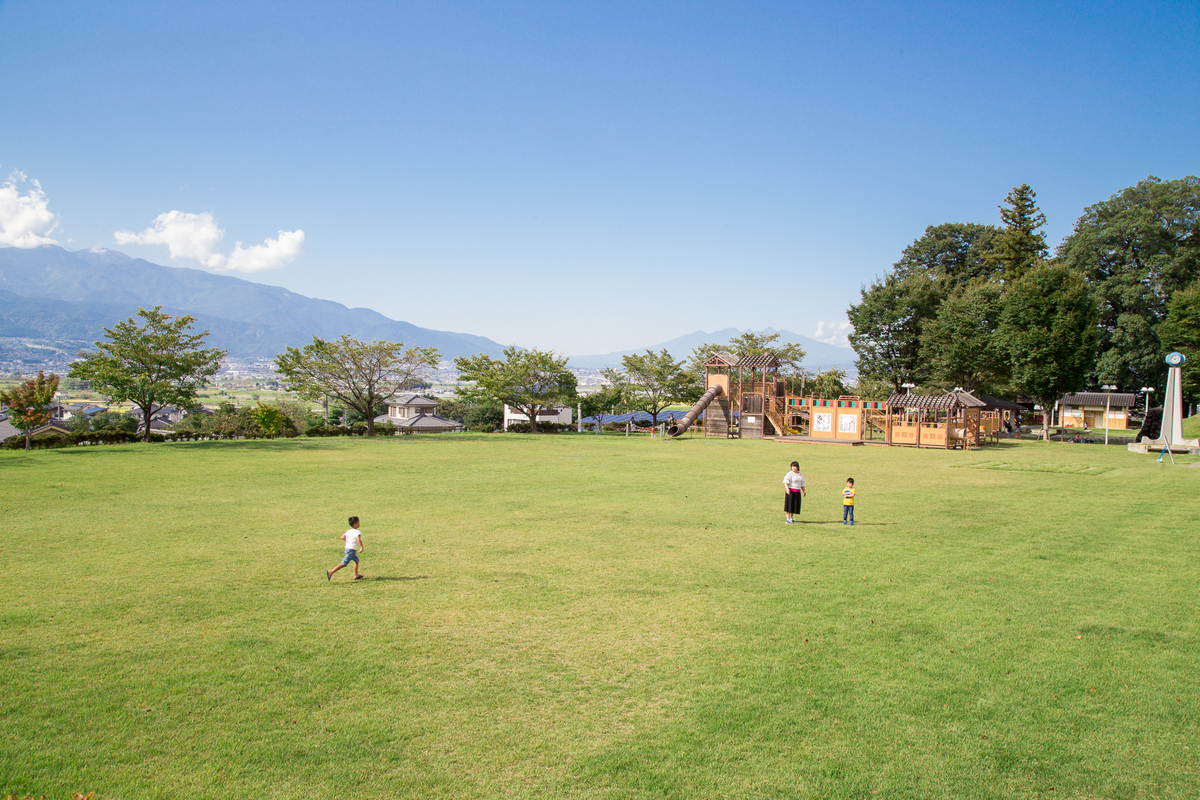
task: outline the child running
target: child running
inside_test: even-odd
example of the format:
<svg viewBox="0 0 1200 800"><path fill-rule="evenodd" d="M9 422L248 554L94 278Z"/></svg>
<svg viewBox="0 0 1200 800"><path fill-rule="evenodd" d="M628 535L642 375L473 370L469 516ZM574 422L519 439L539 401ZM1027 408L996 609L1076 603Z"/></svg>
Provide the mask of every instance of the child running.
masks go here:
<svg viewBox="0 0 1200 800"><path fill-rule="evenodd" d="M847 519L850 526L854 526L854 511L855 497L854 478L848 478L843 493L843 524L847 525Z"/></svg>
<svg viewBox="0 0 1200 800"><path fill-rule="evenodd" d="M350 527L341 537L345 544L345 553L342 562L326 572L327 581L331 580L332 574L338 571L353 561L354 580L359 580L364 577L359 572L359 560L358 553L364 550L361 532L359 532L360 522L358 516L351 516L348 520Z"/></svg>

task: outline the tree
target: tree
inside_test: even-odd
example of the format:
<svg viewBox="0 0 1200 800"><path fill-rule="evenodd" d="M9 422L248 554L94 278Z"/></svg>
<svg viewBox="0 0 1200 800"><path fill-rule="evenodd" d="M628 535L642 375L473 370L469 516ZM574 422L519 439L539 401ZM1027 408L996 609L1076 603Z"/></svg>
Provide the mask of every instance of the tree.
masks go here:
<svg viewBox="0 0 1200 800"><path fill-rule="evenodd" d="M1094 382L1135 387L1159 383L1165 369L1158 330L1168 313L1167 301L1200 277L1200 179L1192 176L1166 182L1152 176L1086 209L1056 253L1066 265L1083 275L1094 286L1100 304L1099 355Z"/></svg>
<svg viewBox="0 0 1200 800"><path fill-rule="evenodd" d="M807 387L813 396L824 398L836 398L850 393L844 382L847 375L846 370L831 368L816 373L809 379Z"/></svg>
<svg viewBox="0 0 1200 800"><path fill-rule="evenodd" d="M997 334L1002 307L1000 287L993 283L979 281L959 288L941 304L937 317L928 324L922 336L922 354L930 369L932 377L947 387L960 386L971 392L994 390L1007 373L1008 358Z"/></svg>
<svg viewBox="0 0 1200 800"><path fill-rule="evenodd" d="M618 387L630 407L650 413L656 427L658 413L668 406L683 400L691 395L692 380L685 372L681 362L674 360L667 350L663 349L658 353L647 350L644 355L632 354L622 357L623 370L605 369L602 374L614 387Z"/></svg>
<svg viewBox="0 0 1200 800"><path fill-rule="evenodd" d="M999 207L1005 227L994 239L991 260L1002 269L1005 284L1013 284L1030 269L1046 259L1049 253L1044 232L1039 231L1046 223L1046 218L1036 204L1036 194L1027 183L1012 189L1005 199L1006 204Z"/></svg>
<svg viewBox="0 0 1200 800"><path fill-rule="evenodd" d="M442 417L464 423L465 417L472 407L462 401L448 398L440 398L437 411L437 415Z"/></svg>
<svg viewBox="0 0 1200 800"><path fill-rule="evenodd" d="M265 405L259 402L257 406L251 413L255 421L268 438L274 438L283 426L286 418L282 411L278 408Z"/></svg>
<svg viewBox="0 0 1200 800"><path fill-rule="evenodd" d="M1040 404L1043 410L1043 439L1047 434L1050 410L1062 395L1082 389L1095 362L1096 352L1098 309L1087 285L1079 274L1060 264L1044 264L1029 271L1006 292L999 330L1001 340L1007 350L1014 384Z"/></svg>
<svg viewBox="0 0 1200 800"><path fill-rule="evenodd" d="M1185 397L1192 401L1200 394L1200 279L1188 287L1175 292L1169 301L1167 317L1157 330L1164 353L1174 351L1182 352L1186 359L1182 372L1182 389Z"/></svg>
<svg viewBox="0 0 1200 800"><path fill-rule="evenodd" d="M377 340L370 344L343 334L339 339L330 342L315 336L312 343L300 349L289 347L275 359L277 371L285 377L291 389L310 399L335 398L348 408L359 413L367 423L367 437L375 436L374 421L376 407L394 395L421 380L439 361L438 349L430 347L410 347L405 349L403 344Z"/></svg>
<svg viewBox="0 0 1200 800"><path fill-rule="evenodd" d="M525 350L514 347L504 349L504 360L498 360L484 354L453 359L461 381L470 381L472 385L459 387L458 394L466 400L480 402L492 401L509 405L529 417L532 432L537 433L537 414L572 404L576 396L576 377L566 366L568 357L537 349Z"/></svg>
<svg viewBox="0 0 1200 800"><path fill-rule="evenodd" d="M503 405L488 404L474 405L469 406L462 421L468 431L491 432L498 430L503 426L504 413Z"/></svg>
<svg viewBox="0 0 1200 800"><path fill-rule="evenodd" d="M597 391L581 395L580 405L583 417L595 417L597 421L597 435L603 431L604 418L611 413L625 410L625 397L621 387L616 385L609 385Z"/></svg>
<svg viewBox="0 0 1200 800"><path fill-rule="evenodd" d="M79 351L80 360L71 365L69 375L86 381L111 402L131 402L140 409L145 422L144 441L150 442L152 431L149 422L156 411L167 405L186 407L194 405L199 391L218 371L227 352L216 348L200 349L209 331L198 334L188 333L195 318L188 315L174 317L161 311L161 305L151 310L139 308L137 314L145 322L140 326L132 317L105 330L106 342L94 342L99 351Z"/></svg>
<svg viewBox="0 0 1200 800"><path fill-rule="evenodd" d="M32 431L37 428L48 423L51 416L50 406L58 389L59 377L53 373L48 377L40 369L37 377L28 380L9 390L0 390L0 403L7 406L14 425L25 434L25 449L29 451Z"/></svg>
<svg viewBox="0 0 1200 800"><path fill-rule="evenodd" d="M696 348L689 359L688 370L693 376L703 376L705 362L717 353L728 353L740 359L760 355L773 355L780 363L781 367L799 370L806 353L802 346L795 343L776 343L780 336L778 332L768 334L748 331L732 338L727 344L705 344Z"/></svg>
<svg viewBox="0 0 1200 800"><path fill-rule="evenodd" d="M930 370L922 355L922 335L928 322L936 317L941 298L940 288L927 274L913 273L902 279L893 273L861 290L862 302L849 307L847 315L854 329L848 338L858 357L857 364L859 375L870 380L886 381L898 392L904 383L920 383L927 379Z"/></svg>
<svg viewBox="0 0 1200 800"><path fill-rule="evenodd" d="M991 279L999 267L993 255L995 241L1001 230L994 226L975 223L947 223L927 227L923 236L905 249L893 268L894 274L902 280L920 274L939 284L943 296L958 287L979 279Z"/></svg>

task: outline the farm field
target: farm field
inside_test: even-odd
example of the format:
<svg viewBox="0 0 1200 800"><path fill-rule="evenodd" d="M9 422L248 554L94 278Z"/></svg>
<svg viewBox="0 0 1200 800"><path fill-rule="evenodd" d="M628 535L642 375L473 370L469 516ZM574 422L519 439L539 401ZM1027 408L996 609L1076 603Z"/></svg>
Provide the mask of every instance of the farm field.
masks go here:
<svg viewBox="0 0 1200 800"><path fill-rule="evenodd" d="M0 452L0 546L7 568L0 594L0 797L97 792L97 798L257 797L590 798L1193 798L1200 795L1200 618L1197 614L1200 457L1178 455L1176 467L1115 447L1010 441L971 452L782 444L766 441L465 434L427 437L211 442ZM340 560L340 536L351 513L363 518L362 582L323 573ZM798 525L783 525L781 476L798 459L810 490ZM851 475L858 488L857 526L841 525L840 489Z"/></svg>

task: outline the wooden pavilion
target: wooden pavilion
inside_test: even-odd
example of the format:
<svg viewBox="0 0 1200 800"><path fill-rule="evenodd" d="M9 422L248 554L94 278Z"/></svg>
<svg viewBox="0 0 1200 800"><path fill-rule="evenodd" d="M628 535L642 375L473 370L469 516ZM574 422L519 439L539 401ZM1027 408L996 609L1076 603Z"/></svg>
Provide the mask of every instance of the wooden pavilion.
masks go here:
<svg viewBox="0 0 1200 800"><path fill-rule="evenodd" d="M937 396L895 393L887 400L887 444L937 448L976 447L984 445L989 431L983 420L986 403L968 392L960 391Z"/></svg>

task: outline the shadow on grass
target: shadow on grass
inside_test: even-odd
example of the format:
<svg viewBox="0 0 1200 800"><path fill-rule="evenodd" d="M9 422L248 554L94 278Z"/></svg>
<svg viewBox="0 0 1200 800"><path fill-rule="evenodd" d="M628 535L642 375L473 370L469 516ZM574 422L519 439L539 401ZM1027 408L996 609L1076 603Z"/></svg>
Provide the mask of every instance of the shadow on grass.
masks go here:
<svg viewBox="0 0 1200 800"><path fill-rule="evenodd" d="M424 575L417 576L386 576L364 577L364 581L413 581L430 579L430 576Z"/></svg>
<svg viewBox="0 0 1200 800"><path fill-rule="evenodd" d="M332 446L331 442L319 439L298 438L275 440L213 440L146 444L142 442L57 448L53 448L49 451L62 455L92 455L115 452L129 452L134 449L143 449L143 451L165 447L172 448L186 448L190 450L214 450L218 449L231 450L253 449L261 451L287 451L322 449Z"/></svg>
<svg viewBox="0 0 1200 800"><path fill-rule="evenodd" d="M809 525L842 525L842 520L798 520L798 524ZM888 526L894 523L882 522L856 522L853 527L876 526ZM845 527L852 527L848 525Z"/></svg>

